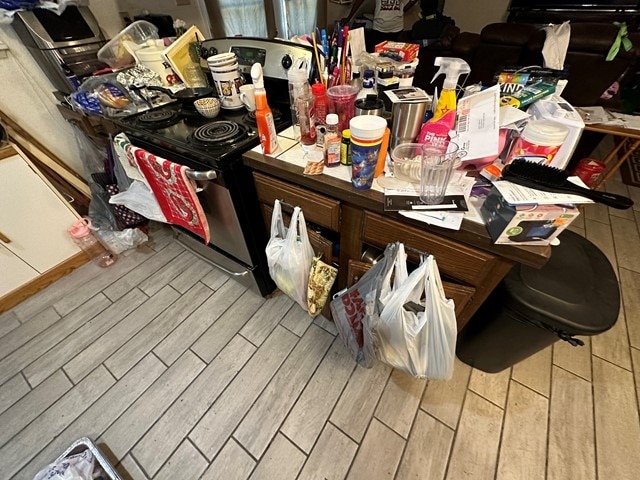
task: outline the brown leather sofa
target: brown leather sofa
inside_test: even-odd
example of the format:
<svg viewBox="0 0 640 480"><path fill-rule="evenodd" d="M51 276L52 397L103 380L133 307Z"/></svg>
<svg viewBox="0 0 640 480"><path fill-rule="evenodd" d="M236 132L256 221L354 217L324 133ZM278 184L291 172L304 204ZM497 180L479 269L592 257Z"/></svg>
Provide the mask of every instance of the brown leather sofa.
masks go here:
<svg viewBox="0 0 640 480"><path fill-rule="evenodd" d="M471 73L466 81L467 85L480 82L484 85L490 85L494 83L493 77L500 67L543 65L542 49L546 36L546 32L531 24L495 23L484 27L480 34L465 32L458 34L448 46L436 44L421 48L419 56L420 61L414 81L415 85L432 92L435 85L441 85L442 80L430 85L431 79L438 69L432 65L436 56L453 56L465 59L471 65ZM568 70L568 84L562 96L575 106L587 106L599 104L601 94L628 69L633 69L640 52L640 33L629 34L635 48L627 53L622 47L614 60L607 62L605 58L618 32L618 27L612 24L600 23L576 23L571 25L571 35L564 67Z"/></svg>

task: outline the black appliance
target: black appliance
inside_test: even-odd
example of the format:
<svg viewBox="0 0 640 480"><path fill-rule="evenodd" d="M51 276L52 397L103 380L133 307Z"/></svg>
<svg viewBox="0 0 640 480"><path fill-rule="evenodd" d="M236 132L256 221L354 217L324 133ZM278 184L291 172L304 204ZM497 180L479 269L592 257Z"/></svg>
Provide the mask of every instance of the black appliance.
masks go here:
<svg viewBox="0 0 640 480"><path fill-rule="evenodd" d="M163 158L189 167L191 177L197 182L199 199L209 222L211 241L205 246L202 239L179 227L174 227L178 241L240 282L262 295L270 293L275 287L269 275L265 252L268 239L251 173L243 164L241 157L243 153L259 145L255 116L243 109L235 110L222 109L215 119L204 118L194 110L174 103L118 120L118 124L133 144ZM276 69L272 65L265 68L265 84L277 131L282 131L291 124L286 69ZM265 40L266 39L238 39L246 56L249 49L256 49L271 59L286 50L295 59L300 57L311 58L312 50L301 45ZM227 39L204 41L204 48L229 52Z"/></svg>
<svg viewBox="0 0 640 480"><path fill-rule="evenodd" d="M105 43L105 39L95 18L84 1L80 6L68 5L61 15L45 9L37 9L17 12L12 25L18 36L55 87L60 91L67 94L75 89L66 77L72 73L81 80L94 72L107 66L97 59L97 52Z"/></svg>

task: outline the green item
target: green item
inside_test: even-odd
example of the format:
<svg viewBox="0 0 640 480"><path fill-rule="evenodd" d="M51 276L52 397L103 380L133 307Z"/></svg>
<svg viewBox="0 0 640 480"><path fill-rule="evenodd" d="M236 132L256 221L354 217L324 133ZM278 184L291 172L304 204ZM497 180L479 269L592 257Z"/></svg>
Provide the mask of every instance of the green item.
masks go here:
<svg viewBox="0 0 640 480"><path fill-rule="evenodd" d="M632 43L628 36L628 30L627 26L625 22L620 23L618 22L614 22L614 25L618 26L619 30L617 35L606 57L606 61L612 61L616 57L620 50L621 44L625 51L630 51L633 47Z"/></svg>

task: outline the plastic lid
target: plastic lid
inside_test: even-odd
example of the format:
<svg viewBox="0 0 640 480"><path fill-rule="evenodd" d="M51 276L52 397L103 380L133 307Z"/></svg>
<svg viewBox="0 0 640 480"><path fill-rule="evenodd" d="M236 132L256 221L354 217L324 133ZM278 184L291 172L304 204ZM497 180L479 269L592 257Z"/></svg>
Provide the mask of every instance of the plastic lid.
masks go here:
<svg viewBox="0 0 640 480"><path fill-rule="evenodd" d="M509 308L531 321L547 324L575 335L588 334L592 335L608 330L616 323L620 306L620 293L616 276L607 256L592 243L576 233L566 230L559 235L560 244L553 249L553 254L547 263L540 269L520 265L516 267L505 277L504 285L508 293L503 300Z"/></svg>
<svg viewBox="0 0 640 480"><path fill-rule="evenodd" d="M326 124L329 125L337 125L339 121L339 119L338 115L334 113L331 113L326 116Z"/></svg>
<svg viewBox="0 0 640 480"><path fill-rule="evenodd" d="M263 72L262 67L260 63L254 63L251 69L251 73L252 81L255 87L259 89L264 88Z"/></svg>
<svg viewBox="0 0 640 480"><path fill-rule="evenodd" d="M556 122L545 120L531 120L526 125L521 136L526 140L533 144L549 146L554 146L561 145L566 138L569 132L568 128Z"/></svg>
<svg viewBox="0 0 640 480"><path fill-rule="evenodd" d="M72 238L79 239L87 236L91 234L90 228L91 224L91 220L86 218L81 218L76 221L68 230L68 232Z"/></svg>
<svg viewBox="0 0 640 480"><path fill-rule="evenodd" d="M346 138L348 139L351 136L350 129L346 129L342 131L342 135L343 139Z"/></svg>
<svg viewBox="0 0 640 480"><path fill-rule="evenodd" d="M325 88L323 84L321 83L315 83L311 86L313 95L317 96L322 95L325 93Z"/></svg>

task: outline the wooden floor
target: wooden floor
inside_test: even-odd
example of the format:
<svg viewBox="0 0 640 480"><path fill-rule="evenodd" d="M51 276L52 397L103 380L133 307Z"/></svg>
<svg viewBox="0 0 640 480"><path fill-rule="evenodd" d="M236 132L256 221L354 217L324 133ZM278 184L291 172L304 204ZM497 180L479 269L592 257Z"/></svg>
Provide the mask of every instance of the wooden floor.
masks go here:
<svg viewBox="0 0 640 480"><path fill-rule="evenodd" d="M451 479L549 479L610 480L637 479L640 471L640 424L638 410L640 379L640 189L629 189L617 180L608 182L608 190L634 196L637 210L619 211L591 205L572 227L598 245L608 255L620 278L623 305L617 325L605 334L585 340L586 346L577 349L561 342L502 373L489 375L458 362L452 381L418 381L382 365L369 370L354 366L332 324L320 318L313 322L286 297L260 298L182 249L164 230L155 233L152 247L129 253L107 270L88 264L0 317L0 479L29 479L79 437L87 436L96 441L125 479Z"/></svg>

